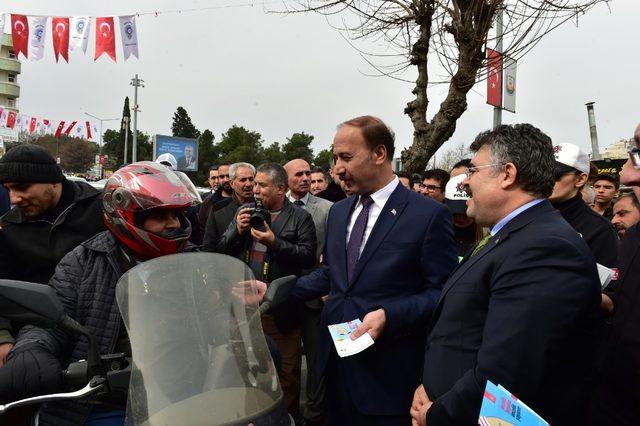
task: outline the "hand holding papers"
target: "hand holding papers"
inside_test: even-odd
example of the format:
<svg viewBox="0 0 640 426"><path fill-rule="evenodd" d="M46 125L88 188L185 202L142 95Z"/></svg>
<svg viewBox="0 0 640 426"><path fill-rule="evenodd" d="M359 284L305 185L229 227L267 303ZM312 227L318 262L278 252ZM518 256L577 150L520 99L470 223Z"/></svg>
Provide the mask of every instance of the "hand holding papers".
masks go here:
<svg viewBox="0 0 640 426"><path fill-rule="evenodd" d="M361 336L354 340L349 337L358 327L362 322L358 319L354 319L354 320L342 323L329 325L328 328L337 351L338 355L341 357L345 357L357 354L375 343L371 337L367 331Z"/></svg>

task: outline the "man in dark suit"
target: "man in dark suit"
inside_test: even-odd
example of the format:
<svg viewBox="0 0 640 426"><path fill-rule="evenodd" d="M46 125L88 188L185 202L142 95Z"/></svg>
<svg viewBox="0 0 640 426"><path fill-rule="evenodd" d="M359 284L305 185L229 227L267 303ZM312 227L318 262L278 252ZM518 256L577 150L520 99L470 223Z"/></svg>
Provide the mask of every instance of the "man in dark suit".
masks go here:
<svg viewBox="0 0 640 426"><path fill-rule="evenodd" d="M602 357L599 368L599 378L593 400L591 426L609 426L615 425L628 426L637 425L640 417L640 308L640 231L640 224L636 224L626 231L621 241L619 262L620 272L615 292L603 296L603 307L612 315L610 332L603 345ZM630 158L621 171L621 181L623 185L633 187L634 193L640 197L640 163L636 169L633 162ZM634 147L640 146L640 124L634 132ZM639 152L632 152L633 157Z"/></svg>
<svg viewBox="0 0 640 426"><path fill-rule="evenodd" d="M467 214L479 224L490 228L490 233L465 257L446 283L434 314L434 324L427 343L422 384L416 390L411 410L414 425L476 425L487 379L503 386L553 425L584 425L595 355L600 287L594 259L587 245L546 199L551 194L554 184L554 160L551 139L538 129L528 124L519 124L481 133L470 147L475 153L463 184L468 186L472 196L468 203Z"/></svg>
<svg viewBox="0 0 640 426"><path fill-rule="evenodd" d="M321 318L322 331L318 357L318 375L325 377L329 420L332 425L405 425L411 422L407 410L411 403L412 391L417 385L423 357L426 327L444 282L456 263L451 216L445 206L406 189L394 174L391 165L394 149L394 135L379 118L364 115L341 124L334 139L333 150L336 161L334 170L349 191L357 195L334 204L329 213L323 264L319 270L299 279L291 294L295 298L309 301L329 293ZM363 322L353 333L354 339L368 332L376 343L361 353L349 357L339 358L326 325L357 319Z"/></svg>
<svg viewBox="0 0 640 426"><path fill-rule="evenodd" d="M301 318L301 335L307 364L306 389L306 400L301 412L307 426L324 424L324 400L325 388L324 383L320 378L316 377L317 357L321 329L319 324L321 312L324 304L320 298L306 302L302 307ZM309 163L303 159L294 159L283 165L287 172L289 191L287 195L290 202L306 210L312 217L315 226L317 243L316 258L319 260L324 249L327 217L333 202L312 195L310 191L312 173Z"/></svg>
<svg viewBox="0 0 640 426"><path fill-rule="evenodd" d="M184 171L185 170L196 170L196 164L194 154L194 150L192 146L186 145L184 151L184 155L178 158L177 162L178 170Z"/></svg>

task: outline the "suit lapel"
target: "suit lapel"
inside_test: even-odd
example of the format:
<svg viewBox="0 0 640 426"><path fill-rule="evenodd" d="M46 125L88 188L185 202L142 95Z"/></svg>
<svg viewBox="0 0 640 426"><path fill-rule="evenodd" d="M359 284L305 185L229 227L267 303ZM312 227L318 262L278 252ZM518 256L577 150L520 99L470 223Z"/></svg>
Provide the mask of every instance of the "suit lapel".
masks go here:
<svg viewBox="0 0 640 426"><path fill-rule="evenodd" d="M541 214L554 210L550 203L546 199L522 212L506 224L489 242L489 243L474 256L469 257L473 250L467 255L450 276L445 285L434 311L435 316L446 294L466 272L468 270L497 246L509 238L510 234L527 225Z"/></svg>
<svg viewBox="0 0 640 426"><path fill-rule="evenodd" d="M306 209L312 217L315 217L317 208L317 204L315 200L313 199L311 194L310 193L308 200L308 202L306 206Z"/></svg>
<svg viewBox="0 0 640 426"><path fill-rule="evenodd" d="M501 232L493 237L486 246L481 249L476 255L470 256L473 251L473 248L470 252L462 261L449 277L442 291L434 312L438 310L445 296L448 292L455 284L466 272L470 268L479 261L496 246L508 238L508 233L505 235Z"/></svg>
<svg viewBox="0 0 640 426"><path fill-rule="evenodd" d="M351 281L348 285L352 285L355 282L367 263L371 258L380 244L384 241L387 235L401 215L407 203L408 190L402 185L398 184L383 208L366 242L363 252L359 259Z"/></svg>

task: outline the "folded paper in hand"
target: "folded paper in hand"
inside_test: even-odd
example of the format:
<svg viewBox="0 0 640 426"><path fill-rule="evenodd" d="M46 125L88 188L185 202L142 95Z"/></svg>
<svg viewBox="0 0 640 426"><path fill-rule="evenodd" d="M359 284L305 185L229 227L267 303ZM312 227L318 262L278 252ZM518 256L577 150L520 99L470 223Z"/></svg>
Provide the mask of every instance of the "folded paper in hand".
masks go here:
<svg viewBox="0 0 640 426"><path fill-rule="evenodd" d="M358 319L354 319L354 320L342 323L329 325L328 328L337 351L338 355L341 357L351 356L363 351L370 346L374 344L374 341L367 331L362 336L352 341L350 336L362 322Z"/></svg>

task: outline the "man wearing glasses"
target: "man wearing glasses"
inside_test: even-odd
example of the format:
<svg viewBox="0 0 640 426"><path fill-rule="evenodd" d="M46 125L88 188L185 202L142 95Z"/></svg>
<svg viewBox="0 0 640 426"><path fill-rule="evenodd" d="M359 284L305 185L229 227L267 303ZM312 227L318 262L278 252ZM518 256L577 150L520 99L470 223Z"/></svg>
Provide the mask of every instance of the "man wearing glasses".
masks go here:
<svg viewBox="0 0 640 426"><path fill-rule="evenodd" d="M501 125L494 130L481 133L470 147L475 154L462 184L468 186L471 197L467 202L467 215L474 218L478 226L490 227L490 233L464 258L445 284L433 315L433 325L426 346L422 383L416 390L410 411L414 425L476 425L487 379L504 387L553 425L584 425L595 358L600 287L595 261L586 243L555 210L548 200L554 186L554 159L551 138L530 124Z"/></svg>
<svg viewBox="0 0 640 426"><path fill-rule="evenodd" d="M614 228L608 220L591 209L585 202L580 191L587 181L590 167L588 155L577 146L570 143L562 143L554 146L555 166L555 183L553 191L549 199L554 207L559 210L563 217L583 238L591 250L597 262L608 267L615 267L617 263L619 241Z"/></svg>
<svg viewBox="0 0 640 426"><path fill-rule="evenodd" d="M432 169L426 171L423 177L423 182L420 188L423 195L431 198L441 203L444 203L445 195L445 187L450 178L449 173L441 169Z"/></svg>

